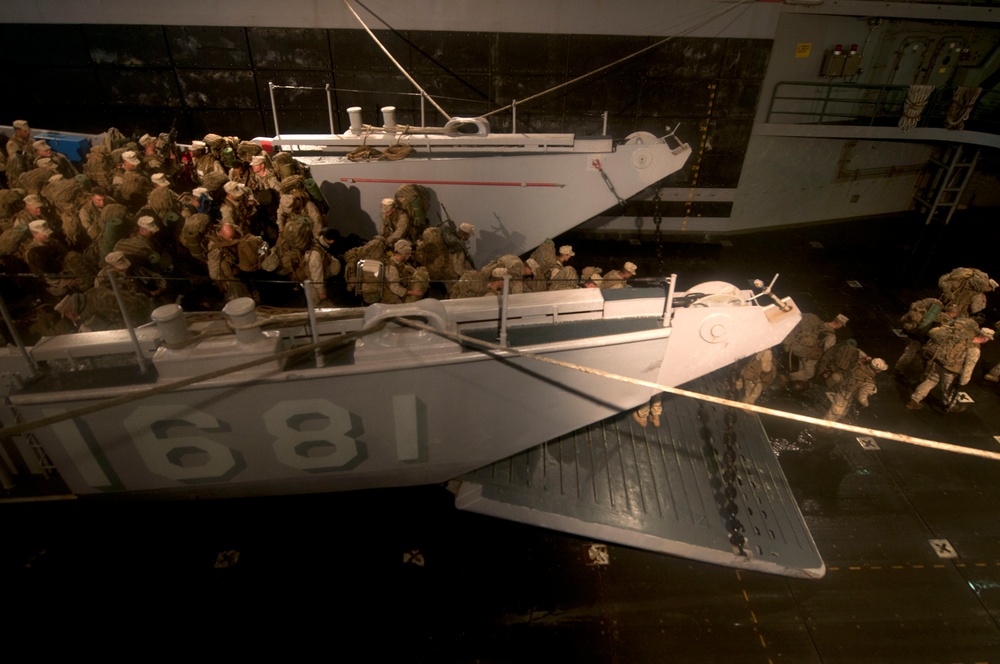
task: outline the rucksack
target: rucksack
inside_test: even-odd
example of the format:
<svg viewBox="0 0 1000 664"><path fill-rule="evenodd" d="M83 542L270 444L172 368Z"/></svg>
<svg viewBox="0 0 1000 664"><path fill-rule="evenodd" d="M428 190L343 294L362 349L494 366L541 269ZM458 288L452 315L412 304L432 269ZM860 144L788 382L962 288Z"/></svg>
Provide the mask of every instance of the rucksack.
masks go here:
<svg viewBox="0 0 1000 664"><path fill-rule="evenodd" d="M261 269L262 261L264 255L267 251L267 244L261 237L253 235L246 235L240 239L237 245L238 263L240 270L244 272L254 272Z"/></svg>
<svg viewBox="0 0 1000 664"><path fill-rule="evenodd" d="M12 189L0 189L0 221L5 221L17 215L24 208L23 201L25 194L24 190Z"/></svg>
<svg viewBox="0 0 1000 664"><path fill-rule="evenodd" d="M49 178L56 174L56 171L46 168L33 168L21 174L17 179L16 183L19 188L24 189L27 193L36 195L40 194L43 187L49 182ZM10 165L8 165L8 179L11 172Z"/></svg>
<svg viewBox="0 0 1000 664"><path fill-rule="evenodd" d="M201 179L201 186L209 192L214 192L223 186L229 179L227 174L215 171L204 174Z"/></svg>
<svg viewBox="0 0 1000 664"><path fill-rule="evenodd" d="M427 214L430 204L430 192L426 187L416 184L404 184L399 187L395 194L397 201L410 217L418 234L427 226Z"/></svg>
<svg viewBox="0 0 1000 664"><path fill-rule="evenodd" d="M783 343L786 350L798 349L800 353L807 349L811 349L817 346L818 335L820 326L822 322L816 314L810 313L804 313L799 322L788 335ZM819 354L817 351L817 360Z"/></svg>
<svg viewBox="0 0 1000 664"><path fill-rule="evenodd" d="M932 329L929 334L930 338L924 349L924 357L928 362L935 361L950 372L957 373L961 371L969 346L970 341L974 336L969 327L960 323L948 326L943 326Z"/></svg>
<svg viewBox="0 0 1000 664"><path fill-rule="evenodd" d="M303 216L298 216L286 222L282 234L286 242L290 247L303 252L307 250L311 247L313 239L313 232L312 221L309 217Z"/></svg>
<svg viewBox="0 0 1000 664"><path fill-rule="evenodd" d="M447 250L439 227L428 227L423 232L421 239L417 244L414 257L417 264L427 267L430 277L435 280L453 279L455 275L451 274L450 261L450 255Z"/></svg>
<svg viewBox="0 0 1000 664"><path fill-rule="evenodd" d="M272 159L272 163L279 178L282 183L290 177L299 176L304 180L304 169L301 163L296 160L287 152L278 152Z"/></svg>
<svg viewBox="0 0 1000 664"><path fill-rule="evenodd" d="M943 304L936 298L925 298L911 303L909 310L901 317L900 322L902 329L906 331L926 331L931 326L943 309Z"/></svg>
<svg viewBox="0 0 1000 664"><path fill-rule="evenodd" d="M31 241L32 237L27 227L23 226L14 225L0 233L0 255L21 255L19 249L25 244Z"/></svg>
<svg viewBox="0 0 1000 664"><path fill-rule="evenodd" d="M313 241L312 228L312 223L309 218L300 216L287 221L282 230L277 243L278 252L281 262L280 273L293 275L297 273L305 252L311 245Z"/></svg>
<svg viewBox="0 0 1000 664"><path fill-rule="evenodd" d="M982 293L991 290L990 278L986 272L973 268L955 268L955 269L939 278L938 284L943 293L950 294L962 290L967 289Z"/></svg>
<svg viewBox="0 0 1000 664"><path fill-rule="evenodd" d="M52 204L57 210L75 212L79 209L81 203L85 201L88 193L82 184L76 180L66 178L45 184L42 188L42 196Z"/></svg>
<svg viewBox="0 0 1000 664"><path fill-rule="evenodd" d="M126 145L129 141L128 139L121 131L114 127L110 127L104 134L103 144L109 153L119 149Z"/></svg>
<svg viewBox="0 0 1000 664"><path fill-rule="evenodd" d="M186 220L181 230L180 237L180 241L183 246L187 248L192 257L204 263L207 259L203 243L206 233L211 222L209 215L202 213L196 213Z"/></svg>
<svg viewBox="0 0 1000 664"><path fill-rule="evenodd" d="M530 258L536 261L543 270L545 270L553 265L557 262L556 250L553 240L546 239L531 253Z"/></svg>
<svg viewBox="0 0 1000 664"><path fill-rule="evenodd" d="M384 237L378 235L360 247L353 247L344 254L344 275L348 290L352 290L365 299L366 303L373 303L381 300L382 277L384 270L378 267L375 263L382 264L386 257L386 245ZM360 270L363 262L367 270Z"/></svg>

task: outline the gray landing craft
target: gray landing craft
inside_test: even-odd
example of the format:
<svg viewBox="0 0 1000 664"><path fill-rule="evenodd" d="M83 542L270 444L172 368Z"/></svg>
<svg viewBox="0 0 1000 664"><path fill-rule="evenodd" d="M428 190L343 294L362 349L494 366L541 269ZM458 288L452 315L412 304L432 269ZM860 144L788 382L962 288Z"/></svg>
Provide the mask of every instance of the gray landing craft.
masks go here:
<svg viewBox="0 0 1000 664"><path fill-rule="evenodd" d="M680 170L691 154L690 146L673 138L673 132L661 138L647 132L634 132L618 145L610 136L583 138L572 134L492 133L487 118L452 118L442 127L414 127L397 124L392 107L383 108L383 125L375 126L362 123L360 107L350 108L351 127L342 134L282 135L252 139L270 152L287 151L306 166L321 189L339 230L369 237L379 226L365 211L379 211L382 198L392 197L399 185L422 184L433 192L432 208L439 217L475 224L477 231L472 252L478 266L500 255L526 253L545 240L566 232Z"/></svg>
<svg viewBox="0 0 1000 664"><path fill-rule="evenodd" d="M0 351L5 406L0 412L1 470L7 496L17 485L42 476L50 494L66 497L116 496L185 498L286 494L451 483L463 508L702 560L799 576L821 576L823 566L756 417L747 419L738 464L727 473L724 460L736 454L702 439L697 415L664 414L679 419L675 432L642 442L633 436L610 455L621 461L628 452L638 465L660 457L656 468L637 471L645 486L622 485L619 490L636 495L654 490L677 499L658 499L664 515L654 524L650 514L612 514L610 527L587 505L570 504L569 513L556 518L539 496L524 496L529 483L518 483L520 507L504 507L492 496L488 469L583 428L628 425L628 413L665 387L688 383L783 340L802 315L793 300L711 281L677 292L673 275L661 288L581 289L326 310L264 318L249 298L232 300L220 315L187 314L174 304L155 309L152 323L137 328L42 338L33 348L9 346ZM766 538L753 537L757 551L742 546L747 525L775 542L792 542L792 555L765 551ZM596 482L614 470L594 454L595 466L573 465L580 481ZM739 483L744 506L738 526L727 514ZM612 498L609 502L634 508L639 502ZM575 498L600 495L596 485Z"/></svg>
<svg viewBox="0 0 1000 664"><path fill-rule="evenodd" d="M233 300L214 321L189 322L178 305L165 305L154 312L154 323L128 330L83 333L44 338L32 348L5 347L0 355L8 407L2 415L6 427L102 404L107 407L16 434L7 450L19 457L11 469L33 466L41 452L76 495L128 492L162 492L185 495L238 495L360 489L443 482L640 404L657 391L649 386L611 380L593 370L667 386L680 385L781 341L801 316L791 300L760 302L751 293L712 281L678 294L671 288L581 289L407 304L320 310L311 317L259 319L250 299ZM541 362L528 354L590 369Z"/></svg>

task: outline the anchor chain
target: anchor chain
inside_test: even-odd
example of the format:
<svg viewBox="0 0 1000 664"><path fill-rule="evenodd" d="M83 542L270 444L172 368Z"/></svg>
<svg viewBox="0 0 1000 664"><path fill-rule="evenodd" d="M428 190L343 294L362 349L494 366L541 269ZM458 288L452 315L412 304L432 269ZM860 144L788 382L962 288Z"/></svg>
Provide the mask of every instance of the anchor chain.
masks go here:
<svg viewBox="0 0 1000 664"><path fill-rule="evenodd" d="M711 470L715 473L721 473L722 483L718 482L718 474L713 479L712 484L722 520L729 540L740 556L749 557L746 549L747 543L744 526L739 518L740 509L737 500L740 494L737 476L737 462L736 409L726 408L723 416L727 427L723 435L724 448L720 456L715 434L717 430L711 423L708 409L702 403L698 413L703 438L714 462ZM730 398L734 397L736 390L735 373L726 382Z"/></svg>
<svg viewBox="0 0 1000 664"><path fill-rule="evenodd" d="M616 198L624 213L627 203L628 202L619 195L609 177L603 169L599 159L593 159L592 164L597 171L598 171L611 192Z"/></svg>
<svg viewBox="0 0 1000 664"><path fill-rule="evenodd" d="M736 503L738 492L736 484L736 461L737 457L735 424L736 420L736 413L734 409L727 409L725 416L726 430L723 437L725 448L723 454L723 465L724 495L726 500L724 508L726 515L726 526L731 544L736 547L740 555L747 556L745 548L747 543L745 528L738 517L739 507Z"/></svg>
<svg viewBox="0 0 1000 664"><path fill-rule="evenodd" d="M654 194L653 198L654 204L654 211L653 218L655 230L655 245L658 274L663 274L664 266L663 254L662 235L661 227L662 223L662 213L660 209L661 196L660 195L660 187L654 187Z"/></svg>

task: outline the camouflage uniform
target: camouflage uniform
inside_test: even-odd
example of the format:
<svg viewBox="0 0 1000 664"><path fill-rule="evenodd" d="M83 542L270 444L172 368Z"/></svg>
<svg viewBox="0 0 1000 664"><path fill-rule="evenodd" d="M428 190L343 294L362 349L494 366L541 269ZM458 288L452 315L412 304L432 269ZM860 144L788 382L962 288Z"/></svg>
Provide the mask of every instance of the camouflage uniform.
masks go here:
<svg viewBox="0 0 1000 664"><path fill-rule="evenodd" d="M192 143L192 158L197 182L203 184L208 176L214 173L226 175L226 171L221 162L212 154L208 152L203 142L196 141Z"/></svg>
<svg viewBox="0 0 1000 664"><path fill-rule="evenodd" d="M901 318L901 326L904 332L910 338L903 352L894 365L894 371L901 374L911 364L919 358L919 352L923 347L927 340L928 331L933 328L952 324L959 311L957 305L950 305L946 307L937 298L926 298L913 303L908 313ZM921 309L925 312L917 320L917 314Z"/></svg>
<svg viewBox="0 0 1000 664"><path fill-rule="evenodd" d="M579 276L575 268L567 264L570 258L575 255L570 245L564 245L559 248L558 255L555 262L548 269L548 290L555 290L574 289L579 286Z"/></svg>
<svg viewBox="0 0 1000 664"><path fill-rule="evenodd" d="M25 249L25 261L30 271L36 275L44 278L46 292L50 295L60 297L66 294L67 290L73 286L72 279L59 276L64 272L64 261L69 251L64 244L52 236L52 231L44 221L36 220L29 225L33 236L32 242Z"/></svg>
<svg viewBox="0 0 1000 664"><path fill-rule="evenodd" d="M928 347L925 352L930 353L926 375L924 379L913 392L907 405L908 409L915 410L922 407L922 402L934 387L940 384L946 403L950 410L965 409L952 406L953 397L952 387L957 377L960 386L968 384L981 353L980 343L993 337L993 330L982 329L970 318L958 318L952 326L934 328L929 333Z"/></svg>
<svg viewBox="0 0 1000 664"><path fill-rule="evenodd" d="M525 262L525 274L522 281L525 292L541 292L547 290L548 286L541 267L534 258L528 258Z"/></svg>
<svg viewBox="0 0 1000 664"><path fill-rule="evenodd" d="M102 221L103 213L107 206L118 204L115 200L109 196L102 196L95 194L85 203L81 207L78 213L80 224L91 240L98 240L102 233L103 229L103 225ZM96 200L99 196L101 202L99 207Z"/></svg>
<svg viewBox="0 0 1000 664"><path fill-rule="evenodd" d="M662 413L662 393L659 393L650 398L650 400L638 408L633 414L633 418L640 426L645 427L651 418L653 427L660 427L660 417Z"/></svg>
<svg viewBox="0 0 1000 664"><path fill-rule="evenodd" d="M494 268L501 267L506 268L506 273L510 278L510 293L515 294L524 293L524 287L523 279L524 269L524 263L515 255L508 254L499 257L485 266L481 271L486 275L491 275Z"/></svg>
<svg viewBox="0 0 1000 664"><path fill-rule="evenodd" d="M313 235L317 236L323 231L325 224L323 217L315 203L310 199L307 192L303 189L280 195L276 221L280 233L286 223L291 219L299 217L306 217L312 222Z"/></svg>
<svg viewBox="0 0 1000 664"><path fill-rule="evenodd" d="M855 366L862 361L867 361L867 356L857 348L856 343L852 338L825 350L817 364L816 374L824 380L827 388L834 388L850 375Z"/></svg>
<svg viewBox="0 0 1000 664"><path fill-rule="evenodd" d="M626 262L622 270L612 270L602 276L600 287L603 289L620 289L627 286L627 280L635 275L636 265L630 262Z"/></svg>
<svg viewBox="0 0 1000 664"><path fill-rule="evenodd" d="M139 223L139 229L128 237L118 240L112 250L122 252L134 267L145 267L160 271L169 271L172 264L169 255L162 253L155 242L154 236L159 230L153 230L156 226L151 217L141 217Z"/></svg>
<svg viewBox="0 0 1000 664"><path fill-rule="evenodd" d="M45 140L34 141L33 145L38 159L45 158L51 159L52 167L59 173L68 179L74 178L79 172L66 156L53 150Z"/></svg>
<svg viewBox="0 0 1000 664"><path fill-rule="evenodd" d="M310 281L314 303L319 304L325 300L329 301L326 285L326 280L341 273L341 264L339 260L329 253L328 249L330 245L326 239L321 237L315 239L312 246L306 253L304 261L307 267L307 276Z"/></svg>
<svg viewBox="0 0 1000 664"><path fill-rule="evenodd" d="M863 362L858 364L849 372L832 397L831 405L824 418L831 421L839 421L847 412L852 402L856 400L862 407L867 407L869 403L869 397L877 393L875 377L878 373L885 370L887 366L883 360L877 358L869 362Z"/></svg>
<svg viewBox="0 0 1000 664"><path fill-rule="evenodd" d="M396 243L393 257L386 261L385 278L381 301L385 304L392 304L404 302L411 302L421 299L429 286L429 278L426 268L416 268L407 263L412 253L412 247L408 241L401 240Z"/></svg>
<svg viewBox="0 0 1000 664"><path fill-rule="evenodd" d="M132 212L138 211L147 201L149 193L155 188L152 181L134 165L124 166L114 177L112 183L114 197L120 201Z"/></svg>
<svg viewBox="0 0 1000 664"><path fill-rule="evenodd" d="M230 181L225 184L226 197L220 207L221 222L231 224L240 229L241 233L246 234L253 230L252 223L257 211L257 204L250 190L244 186Z"/></svg>
<svg viewBox="0 0 1000 664"><path fill-rule="evenodd" d="M223 293L227 302L240 297L250 297L250 291L240 279L242 273L239 267L239 258L238 247L241 237L238 228L233 226L232 237L227 237L219 232L210 235L207 241L207 249L206 254L209 277L214 280L219 288Z"/></svg>
<svg viewBox="0 0 1000 664"><path fill-rule="evenodd" d="M388 245L393 246L399 239L406 239L412 241L416 240L415 228L409 215L392 199L387 198L382 201L380 234L385 237Z"/></svg>
<svg viewBox="0 0 1000 664"><path fill-rule="evenodd" d="M748 358L742 365L736 383L736 387L741 393L740 400L745 403L754 404L776 376L776 370L773 359L773 353L771 349L765 349Z"/></svg>
<svg viewBox="0 0 1000 664"><path fill-rule="evenodd" d="M985 309L986 305L986 293L991 292L997 288L997 282L992 279L983 271L973 268L957 268L939 278L938 284L942 291L940 300L946 305L953 304L957 306L959 316L969 316Z"/></svg>
<svg viewBox="0 0 1000 664"><path fill-rule="evenodd" d="M784 341L784 348L792 356L797 358L799 366L796 371L788 375L789 380L803 383L809 381L815 374L817 364L824 351L830 348L836 344L836 330L843 326L847 322L847 318L840 314L831 322L822 322L816 314L806 313Z"/></svg>
<svg viewBox="0 0 1000 664"><path fill-rule="evenodd" d="M33 167L37 155L34 149L29 127L27 122L23 120L16 120L13 124L15 131L14 135L9 139L6 147L7 157L6 168L8 185L13 186L21 174Z"/></svg>

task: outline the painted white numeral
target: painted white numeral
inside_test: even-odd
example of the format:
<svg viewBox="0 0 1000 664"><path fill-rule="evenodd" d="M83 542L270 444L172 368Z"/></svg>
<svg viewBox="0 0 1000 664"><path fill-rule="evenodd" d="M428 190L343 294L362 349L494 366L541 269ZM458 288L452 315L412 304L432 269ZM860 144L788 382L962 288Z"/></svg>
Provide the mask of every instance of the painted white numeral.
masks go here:
<svg viewBox="0 0 1000 664"><path fill-rule="evenodd" d="M352 429L350 414L347 410L324 399L311 399L279 402L263 414L265 428L274 437L273 448L278 461L292 468L311 471L324 471L341 469L357 460L360 454L358 442L346 434ZM324 420L320 426L304 426L308 422L314 422Z"/></svg>
<svg viewBox="0 0 1000 664"><path fill-rule="evenodd" d="M111 487L114 483L102 467L93 449L87 443L77 423L72 419L52 424L52 430L70 458L73 465L88 486L102 489ZM45 409L41 412L47 417L62 414L66 409ZM103 454L98 446L96 453Z"/></svg>
<svg viewBox="0 0 1000 664"><path fill-rule="evenodd" d="M221 479L236 467L237 462L230 448L222 444L201 436L169 436L169 428L186 425L203 430L219 429L219 422L211 415L182 406L166 405L148 405L139 407L124 420L124 425L150 471L173 480L190 480Z"/></svg>

